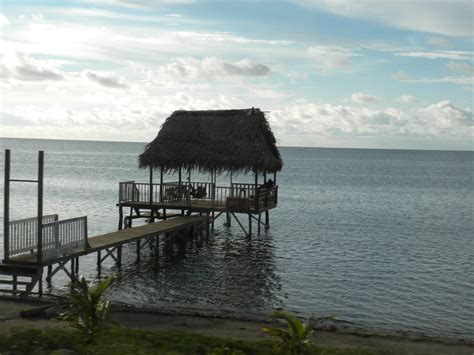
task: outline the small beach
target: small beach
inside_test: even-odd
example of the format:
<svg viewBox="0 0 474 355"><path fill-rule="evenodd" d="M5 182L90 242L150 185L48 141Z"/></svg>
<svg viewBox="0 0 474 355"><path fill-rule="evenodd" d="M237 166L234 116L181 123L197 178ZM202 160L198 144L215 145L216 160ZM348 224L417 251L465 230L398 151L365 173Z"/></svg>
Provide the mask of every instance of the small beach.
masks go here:
<svg viewBox="0 0 474 355"><path fill-rule="evenodd" d="M117 322L123 327L155 331L171 331L196 333L205 335L246 340L268 340L268 336L264 336L261 331L261 325L278 324L270 319L254 320L208 317L189 314L178 314L171 312L157 312L141 309L114 307L112 313L112 319ZM443 337L431 338L405 334L398 334L355 332L348 330L317 330L316 334L311 337L311 341L321 347L333 349L349 349L365 351L374 351L383 354L411 354L422 355L426 354L469 355L474 351L474 342L441 338ZM2 334L8 334L13 330L64 328L65 323L55 320L47 320L40 317L26 319L19 316L21 311L38 308L48 304L55 304L42 301L25 301L9 300L2 298L0 302L0 330Z"/></svg>

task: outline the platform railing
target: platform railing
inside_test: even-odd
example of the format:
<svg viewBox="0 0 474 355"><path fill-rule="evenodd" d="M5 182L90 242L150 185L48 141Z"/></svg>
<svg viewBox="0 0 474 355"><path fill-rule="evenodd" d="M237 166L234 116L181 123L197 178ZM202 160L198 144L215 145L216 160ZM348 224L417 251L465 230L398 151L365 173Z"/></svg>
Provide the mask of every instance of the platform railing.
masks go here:
<svg viewBox="0 0 474 355"><path fill-rule="evenodd" d="M269 188L256 188L255 184L247 183L233 183L229 186L217 186L213 183L205 182L182 182L174 181L172 182L165 182L162 186L159 184L153 184L153 195L151 201L153 203L161 203L185 207L191 205L193 201L198 201L198 200L211 202L215 206L226 206L229 197L234 200L248 200L248 208L254 211L264 210L276 207L278 192L278 187L276 186ZM119 182L119 203L125 202L150 203L150 183L138 183L133 181ZM196 191L200 188L207 193L201 196L192 195L191 191ZM161 191L161 200L160 197L160 189Z"/></svg>
<svg viewBox="0 0 474 355"><path fill-rule="evenodd" d="M119 202L140 202L145 203L150 202L150 183L138 183L134 181L127 181L125 182L119 182ZM153 184L152 202L160 202L160 184Z"/></svg>
<svg viewBox="0 0 474 355"><path fill-rule="evenodd" d="M87 216L83 216L64 220L60 220L44 224L43 227L43 235L42 252L43 260L60 258L72 253L74 251L87 249L87 240L88 236L87 231Z"/></svg>
<svg viewBox="0 0 474 355"><path fill-rule="evenodd" d="M195 181L193 182L167 182L163 184L163 202L181 202L189 204L191 203L191 200L201 200L212 201L216 200L216 188L214 183L204 182L199 182Z"/></svg>
<svg viewBox="0 0 474 355"><path fill-rule="evenodd" d="M22 219L9 222L9 231L8 256L11 257L23 254L32 253L36 253L38 244L37 235L38 237L38 220L36 216L31 218ZM49 215L43 216L43 224L53 222L58 220L58 214Z"/></svg>
<svg viewBox="0 0 474 355"><path fill-rule="evenodd" d="M261 188L257 189L255 204L257 211L270 209L276 207L278 199L278 186L274 186L267 188Z"/></svg>

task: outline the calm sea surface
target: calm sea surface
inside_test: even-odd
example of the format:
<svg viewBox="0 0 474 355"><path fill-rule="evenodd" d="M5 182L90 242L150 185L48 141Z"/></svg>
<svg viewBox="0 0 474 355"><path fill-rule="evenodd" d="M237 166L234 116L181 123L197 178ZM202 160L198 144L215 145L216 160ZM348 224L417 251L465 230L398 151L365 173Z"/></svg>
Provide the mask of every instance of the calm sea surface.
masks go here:
<svg viewBox="0 0 474 355"><path fill-rule="evenodd" d="M246 315L267 314L275 307L282 307L304 315L333 315L363 327L387 330L406 330L433 335L474 338L474 209L473 186L474 152L281 148L285 168L279 176L279 207L271 212L271 230L247 240L237 225L227 228L218 219L215 234L210 241L181 252L165 252L158 260L145 255L139 265L135 264L135 248L125 248L122 278L113 286L112 299L117 302L157 308L197 310ZM128 180L147 181L147 173L137 169L137 155L143 151L144 143L127 143L1 139L1 147L12 149L12 178L35 178L37 150L45 150L45 213L57 213L63 218L88 215L89 236L117 229L118 182ZM11 219L33 216L36 212L35 185L15 184L12 188ZM95 254L81 260L81 273L92 279L96 277ZM58 274L49 293L62 294L66 291L65 276ZM103 275L116 270L109 260L104 266ZM3 175L4 156L2 152L0 167ZM220 180L227 183L229 178L223 175ZM241 176L236 180L246 181L251 179Z"/></svg>

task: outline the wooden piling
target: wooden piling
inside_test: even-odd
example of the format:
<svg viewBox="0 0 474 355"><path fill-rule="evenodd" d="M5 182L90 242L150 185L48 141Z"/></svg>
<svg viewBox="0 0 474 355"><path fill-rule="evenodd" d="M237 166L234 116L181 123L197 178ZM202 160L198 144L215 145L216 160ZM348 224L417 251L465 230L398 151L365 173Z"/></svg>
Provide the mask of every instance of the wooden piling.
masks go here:
<svg viewBox="0 0 474 355"><path fill-rule="evenodd" d="M121 204L119 207L119 217L118 230L122 230L123 228L123 208Z"/></svg>
<svg viewBox="0 0 474 355"><path fill-rule="evenodd" d="M252 217L250 213L248 215L248 221L249 227L248 232L248 236L251 236L252 234Z"/></svg>
<svg viewBox="0 0 474 355"><path fill-rule="evenodd" d="M5 153L5 161L4 166L5 164L4 179L4 222L4 260L8 262L9 256L9 248L10 250L9 241L10 243L9 234L9 217L10 195L10 150L6 148Z"/></svg>
<svg viewBox="0 0 474 355"><path fill-rule="evenodd" d="M43 235L43 191L43 183L44 161L44 151L38 151L38 185L37 208L37 216L38 220L37 233L37 259L38 263L42 263Z"/></svg>

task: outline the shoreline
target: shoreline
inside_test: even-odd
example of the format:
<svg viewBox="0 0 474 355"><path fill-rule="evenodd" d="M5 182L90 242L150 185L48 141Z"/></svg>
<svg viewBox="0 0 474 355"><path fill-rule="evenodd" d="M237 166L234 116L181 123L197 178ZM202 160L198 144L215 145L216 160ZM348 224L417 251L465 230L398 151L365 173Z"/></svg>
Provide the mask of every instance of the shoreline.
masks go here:
<svg viewBox="0 0 474 355"><path fill-rule="evenodd" d="M144 305L143 306L130 304L110 300L111 304L111 310L118 312L142 313L172 316L184 316L232 320L246 322L258 323L262 324L266 322L272 321L271 314L272 310L268 313L248 312L244 314L242 311L227 309L217 310L206 308L195 308L188 306L175 306L165 305L163 308ZM438 335L419 332L411 330L379 328L361 325L341 319L334 320L315 328L319 331L323 331L334 332L335 330L357 336L368 336L375 335L383 337L409 339L415 341L423 341L438 342L444 344L461 344L474 345L474 337L449 335L440 334ZM55 294L43 294L43 298L31 297L26 300L29 302L50 303L63 304L67 303L67 296ZM290 310L277 308L273 310L284 310L294 314L303 320L307 321L308 317ZM19 300L14 297L0 295L0 302L4 299Z"/></svg>
<svg viewBox="0 0 474 355"><path fill-rule="evenodd" d="M262 334L260 326L269 324L285 326L284 324L268 317L260 320L243 317L198 314L194 311L180 312L170 309L152 309L141 307L111 304L111 318L125 327L154 331L170 331L189 332L228 338L247 340L266 340L270 338ZM323 327L317 328L311 340L319 346L331 348L348 349L346 348L373 350L393 354L430 354L434 353L453 354L474 354L474 340L464 339L455 339L447 337L430 337L403 331L397 332L380 332L356 330L348 328ZM21 318L19 313L23 310L33 309L46 305L61 305L65 302L35 299L20 300L1 296L0 301L0 331L5 334L16 328L37 328L46 329L50 327L64 327L61 321L38 318Z"/></svg>
<svg viewBox="0 0 474 355"><path fill-rule="evenodd" d="M449 345L469 345L474 346L474 339L462 337L427 335L423 333L406 330L393 330L393 331L360 326L348 326L346 321L341 320L333 322L330 321L315 328L317 332L337 333L363 337L369 337L373 336L390 339L405 339L413 341L425 341ZM124 304L117 304L111 303L111 311L117 313L143 314L170 317L174 316L183 317L196 317L206 319L215 319L225 321L233 321L246 323L265 324L279 324L279 321L263 314L252 313L253 316L245 316L239 313L226 311L218 312L202 309L184 308L178 307L161 309L143 306L144 307Z"/></svg>

